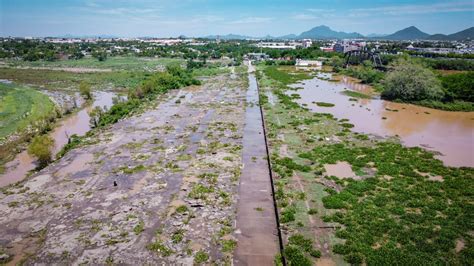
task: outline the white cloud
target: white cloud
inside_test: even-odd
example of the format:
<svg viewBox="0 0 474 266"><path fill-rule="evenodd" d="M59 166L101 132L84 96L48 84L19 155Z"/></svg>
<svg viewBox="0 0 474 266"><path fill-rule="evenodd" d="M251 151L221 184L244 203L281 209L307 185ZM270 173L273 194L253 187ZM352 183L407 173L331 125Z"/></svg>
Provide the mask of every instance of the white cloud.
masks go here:
<svg viewBox="0 0 474 266"><path fill-rule="evenodd" d="M388 6L369 8L363 8L353 9L349 11L349 16L356 17L362 17L371 16L379 14L386 15L398 15L421 14L437 13L458 12L470 12L474 11L474 2L461 2L441 3L437 3L426 5L408 5Z"/></svg>
<svg viewBox="0 0 474 266"><path fill-rule="evenodd" d="M313 20L317 19L317 17L313 15L307 14L297 14L290 17L295 20Z"/></svg>
<svg viewBox="0 0 474 266"><path fill-rule="evenodd" d="M336 11L335 9L324 9L314 8L310 8L306 10L313 13L332 13Z"/></svg>
<svg viewBox="0 0 474 266"><path fill-rule="evenodd" d="M231 20L230 24L245 24L260 23L264 23L269 22L273 20L273 18L267 17L247 17L232 21Z"/></svg>

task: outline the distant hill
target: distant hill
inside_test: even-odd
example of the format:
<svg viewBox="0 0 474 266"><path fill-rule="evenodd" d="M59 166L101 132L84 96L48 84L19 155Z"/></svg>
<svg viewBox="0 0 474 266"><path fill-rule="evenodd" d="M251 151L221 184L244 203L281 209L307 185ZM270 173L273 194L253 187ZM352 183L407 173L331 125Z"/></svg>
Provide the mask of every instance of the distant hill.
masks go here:
<svg viewBox="0 0 474 266"><path fill-rule="evenodd" d="M373 34L369 34L364 37L371 38L378 38L387 36L389 34L383 34L371 33Z"/></svg>
<svg viewBox="0 0 474 266"><path fill-rule="evenodd" d="M286 40L309 39L350 39L365 38L391 40L464 40L469 39L474 40L474 27L449 35L441 34L437 34L431 35L420 30L417 27L413 26L400 30L392 34L387 35L381 34L371 34L364 36L356 32L348 33L335 31L325 25L321 25L313 28L298 35L294 34L290 34L278 37L274 37L269 35L262 37L254 37L242 35L231 34L219 36L220 39L225 40L263 39L270 40ZM202 38L212 39L216 39L218 35L211 35Z"/></svg>
<svg viewBox="0 0 474 266"><path fill-rule="evenodd" d="M298 36L294 34L290 34L282 36L275 38L278 39L285 39L290 40L299 38L298 37Z"/></svg>
<svg viewBox="0 0 474 266"><path fill-rule="evenodd" d="M360 34L355 32L351 33L341 32L334 31L327 26L323 25L321 25L310 30L302 33L298 36L298 39L302 39L306 38L311 39L344 39L363 38L364 36Z"/></svg>
<svg viewBox="0 0 474 266"><path fill-rule="evenodd" d="M453 34L448 35L442 34L436 34L429 36L429 38L427 39L434 40L458 40L456 41L466 40L468 39L473 40L474 38L474 27L471 27L467 29Z"/></svg>
<svg viewBox="0 0 474 266"><path fill-rule="evenodd" d="M427 39L430 35L426 33L421 31L417 28L415 26L411 26L411 27L406 28L389 35L382 37L383 39L392 40L410 40L423 39Z"/></svg>
<svg viewBox="0 0 474 266"><path fill-rule="evenodd" d="M208 39L217 39L218 37L222 40L238 40L253 39L257 39L254 37L242 35L232 34L228 34L226 35L211 35L203 37L203 38Z"/></svg>

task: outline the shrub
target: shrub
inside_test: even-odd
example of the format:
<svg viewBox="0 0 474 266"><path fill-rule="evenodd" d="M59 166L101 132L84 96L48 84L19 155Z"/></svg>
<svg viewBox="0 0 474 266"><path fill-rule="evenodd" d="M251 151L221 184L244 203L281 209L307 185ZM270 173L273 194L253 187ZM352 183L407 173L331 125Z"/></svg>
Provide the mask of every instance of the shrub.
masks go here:
<svg viewBox="0 0 474 266"><path fill-rule="evenodd" d="M283 253L288 263L288 265L293 266L311 266L312 264L311 260L307 257L305 255L302 250L296 247L292 246L286 246Z"/></svg>
<svg viewBox="0 0 474 266"><path fill-rule="evenodd" d="M440 77L445 94L445 101L450 101L457 100L470 102L474 102L474 71L470 71L472 72L455 74Z"/></svg>
<svg viewBox="0 0 474 266"><path fill-rule="evenodd" d="M350 253L344 256L344 259L351 264L356 265L362 264L363 260L363 255L361 253L355 252L354 253Z"/></svg>
<svg viewBox="0 0 474 266"><path fill-rule="evenodd" d="M281 214L282 216L280 220L281 223L286 223L291 222L295 220L296 208L297 207L291 206L290 206L283 210Z"/></svg>
<svg viewBox="0 0 474 266"><path fill-rule="evenodd" d="M46 135L42 135L34 137L31 143L28 148L28 152L29 154L35 156L38 160L40 169L46 166L50 161L51 163L52 155L52 149L54 146L54 141L50 136Z"/></svg>
<svg viewBox="0 0 474 266"><path fill-rule="evenodd" d="M422 65L411 60L401 58L392 65L393 69L392 71L388 73L384 83L384 91L381 93L383 98L391 100L398 100L410 102L410 101L433 100L439 100L443 98L444 94L441 88L441 84L432 71Z"/></svg>
<svg viewBox="0 0 474 266"><path fill-rule="evenodd" d="M84 81L82 81L79 86L79 91L81 95L85 100L89 100L92 99L91 87L90 84Z"/></svg>
<svg viewBox="0 0 474 266"><path fill-rule="evenodd" d="M207 261L209 258L208 254L206 252L202 251L198 251L195 256L194 258L194 262L197 264L203 263Z"/></svg>
<svg viewBox="0 0 474 266"><path fill-rule="evenodd" d="M179 213L184 213L188 211L188 209L186 205L182 205L178 207L177 206L176 212Z"/></svg>

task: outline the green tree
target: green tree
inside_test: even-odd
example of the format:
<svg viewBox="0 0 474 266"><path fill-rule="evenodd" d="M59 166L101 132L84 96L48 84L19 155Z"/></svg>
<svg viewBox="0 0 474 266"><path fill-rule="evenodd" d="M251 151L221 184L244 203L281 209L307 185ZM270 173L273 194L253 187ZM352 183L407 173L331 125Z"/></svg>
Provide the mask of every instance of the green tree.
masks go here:
<svg viewBox="0 0 474 266"><path fill-rule="evenodd" d="M387 75L384 82L384 91L381 93L383 98L391 100L399 100L409 102L413 101L432 100L437 101L443 98L444 94L440 82L431 70L419 63L407 58L401 58L393 63L391 66L392 70Z"/></svg>
<svg viewBox="0 0 474 266"><path fill-rule="evenodd" d="M90 84L84 81L82 81L79 86L79 89L80 93L85 100L88 100L92 99L91 87Z"/></svg>
<svg viewBox="0 0 474 266"><path fill-rule="evenodd" d="M474 72L470 71L472 72L453 74L440 77L443 87L445 91L445 100L449 101L458 100L466 101L470 102L474 102Z"/></svg>
<svg viewBox="0 0 474 266"><path fill-rule="evenodd" d="M106 61L107 59L107 53L104 51L94 51L92 54L93 57L97 59L99 60L97 61Z"/></svg>
<svg viewBox="0 0 474 266"><path fill-rule="evenodd" d="M52 155L52 149L54 146L54 141L50 136L46 135L42 135L34 137L31 143L28 148L28 153L33 156L37 158L39 163L39 167L42 168L46 166L50 161L51 163Z"/></svg>
<svg viewBox="0 0 474 266"><path fill-rule="evenodd" d="M329 65L335 68L342 68L344 65L344 59L340 57L336 56L332 56L334 57L331 57L329 61Z"/></svg>

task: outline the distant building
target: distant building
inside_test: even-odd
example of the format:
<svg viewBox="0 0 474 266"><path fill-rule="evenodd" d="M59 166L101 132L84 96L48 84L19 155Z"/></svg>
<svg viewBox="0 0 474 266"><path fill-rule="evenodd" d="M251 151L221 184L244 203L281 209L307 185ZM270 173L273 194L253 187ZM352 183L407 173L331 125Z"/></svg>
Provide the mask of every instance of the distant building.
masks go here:
<svg viewBox="0 0 474 266"><path fill-rule="evenodd" d="M344 53L344 45L341 43L336 43L333 47L333 51L341 53Z"/></svg>
<svg viewBox="0 0 474 266"><path fill-rule="evenodd" d="M325 52L334 52L334 48L332 47L320 47L320 51L321 50Z"/></svg>
<svg viewBox="0 0 474 266"><path fill-rule="evenodd" d="M308 48L312 46L312 40L310 39L304 39L303 38L302 43L303 48Z"/></svg>
<svg viewBox="0 0 474 266"><path fill-rule="evenodd" d="M250 60L260 61L269 59L269 55L268 55L265 53L250 53L245 56Z"/></svg>
<svg viewBox="0 0 474 266"><path fill-rule="evenodd" d="M362 48L366 46L366 43L364 42L352 42L344 41L343 43L339 42L335 44L334 43L333 50L336 52L345 53L350 51L354 51L364 49Z"/></svg>
<svg viewBox="0 0 474 266"><path fill-rule="evenodd" d="M276 42L261 42L257 44L256 43L256 47L262 48L281 49L296 49L297 47L302 45L300 43L290 42L292 43Z"/></svg>
<svg viewBox="0 0 474 266"><path fill-rule="evenodd" d="M316 67L321 67L322 65L322 61L314 60L307 60L297 59L296 62L296 66L305 67L313 66Z"/></svg>

